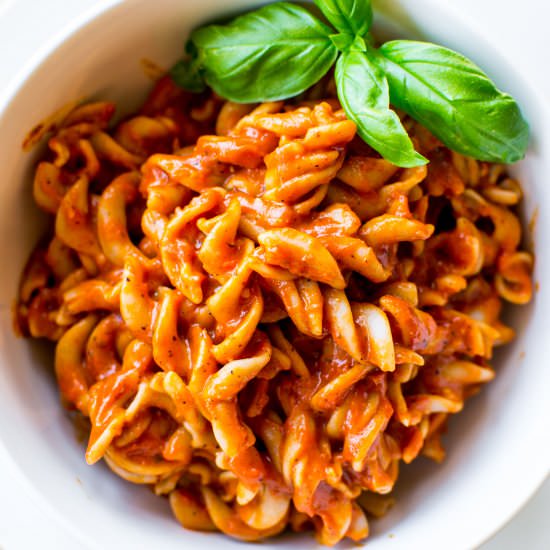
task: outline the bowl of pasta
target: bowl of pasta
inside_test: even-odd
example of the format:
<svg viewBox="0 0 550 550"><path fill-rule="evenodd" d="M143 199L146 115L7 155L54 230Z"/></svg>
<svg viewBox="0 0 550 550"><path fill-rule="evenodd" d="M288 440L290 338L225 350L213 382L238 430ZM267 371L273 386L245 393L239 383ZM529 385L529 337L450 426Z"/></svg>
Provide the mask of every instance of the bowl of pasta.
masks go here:
<svg viewBox="0 0 550 550"><path fill-rule="evenodd" d="M87 548L147 547L186 548L208 543L236 549L241 540L302 548L368 540L370 548L472 548L482 543L511 518L543 481L549 470L546 326L550 308L550 256L541 240L550 230L550 133L545 104L488 44L450 9L432 0L377 2L362 1L316 0L316 6L278 2L260 8L256 0L110 1L74 22L31 61L0 101L0 156L4 174L0 207L1 282L0 439L22 481L55 518Z"/></svg>

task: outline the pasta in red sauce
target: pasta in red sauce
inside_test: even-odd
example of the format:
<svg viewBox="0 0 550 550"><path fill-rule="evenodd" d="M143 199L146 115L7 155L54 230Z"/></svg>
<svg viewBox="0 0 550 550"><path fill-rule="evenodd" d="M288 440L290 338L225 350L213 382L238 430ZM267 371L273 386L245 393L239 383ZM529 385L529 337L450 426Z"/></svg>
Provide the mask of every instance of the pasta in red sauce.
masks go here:
<svg viewBox="0 0 550 550"><path fill-rule="evenodd" d="M332 83L293 101L248 105L224 102L210 92L195 97L176 88L167 77L160 79L139 112L112 125L115 105L105 102L83 104L62 113L35 172L33 193L37 205L52 216L51 234L35 249L22 277L16 318L24 335L56 341L55 370L64 404L89 419L88 464L104 459L115 473L131 482L151 485L157 495L168 495L175 517L188 529L217 530L244 540L262 539L288 529L313 529L321 543L332 545L346 537L357 541L369 535L367 515L381 516L389 506L400 463L412 462L420 453L440 462L445 456L440 440L449 416L462 410L465 400L496 375L490 364L493 348L511 341L515 333L499 320L503 301L521 305L531 300L533 255L520 249L522 227L513 207L521 200L521 187L502 166L476 161L450 151L413 120L402 119L419 151L431 160L428 166L401 169L382 159L356 137L356 129L331 93Z"/></svg>

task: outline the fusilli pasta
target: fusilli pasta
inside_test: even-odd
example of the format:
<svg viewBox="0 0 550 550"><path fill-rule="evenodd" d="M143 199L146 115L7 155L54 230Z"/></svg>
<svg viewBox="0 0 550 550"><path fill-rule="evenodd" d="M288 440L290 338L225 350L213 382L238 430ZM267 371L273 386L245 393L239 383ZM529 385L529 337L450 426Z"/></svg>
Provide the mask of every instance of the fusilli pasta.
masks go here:
<svg viewBox="0 0 550 550"><path fill-rule="evenodd" d="M36 169L33 188L35 202L55 219L50 237L34 251L22 278L17 315L23 334L56 341L55 370L64 403L89 419L88 464L103 458L115 473L131 482L151 485L158 495L168 495L175 516L187 529L218 530L244 540L258 540L290 529L314 529L320 542L331 545L346 537L357 541L369 535L367 513L380 517L390 505L401 461L411 463L421 452L439 462L445 455L440 440L449 415L461 411L465 400L495 376L490 364L493 347L509 342L515 333L499 320L503 300L522 305L531 299L533 256L520 249L521 225L512 208L521 200L521 187L502 167L453 154L414 121L404 119L419 151L431 160L428 166L401 170L375 155L355 134L356 129L334 98L249 105L225 103L211 93L191 97L163 77L138 113L113 126L114 104L90 103L63 112Z"/></svg>

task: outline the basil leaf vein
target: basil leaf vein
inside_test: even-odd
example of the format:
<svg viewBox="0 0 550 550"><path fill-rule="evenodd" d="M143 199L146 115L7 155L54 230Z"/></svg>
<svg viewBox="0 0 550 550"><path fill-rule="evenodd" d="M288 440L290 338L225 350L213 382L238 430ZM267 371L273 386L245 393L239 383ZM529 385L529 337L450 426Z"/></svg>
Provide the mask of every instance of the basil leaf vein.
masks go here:
<svg viewBox="0 0 550 550"><path fill-rule="evenodd" d="M389 95L388 84L382 70L362 52L351 50L342 54L336 65L335 76L339 98L348 117L356 123L358 132L362 139L382 155L387 160L401 167L411 167L426 164L427 160L415 150L413 145L397 114L389 106Z"/></svg>
<svg viewBox="0 0 550 550"><path fill-rule="evenodd" d="M449 49L429 43L403 40L397 40L383 44L376 59L385 72L389 83L392 104L403 110L426 127L448 147L458 152L481 160L512 163L524 157L529 139L529 128L515 100L509 95L500 91L481 69L465 57Z"/></svg>
<svg viewBox="0 0 550 550"><path fill-rule="evenodd" d="M191 40L199 52L199 58L206 82L221 96L237 102L249 103L284 99L297 95L313 85L326 74L336 59L339 52L329 37L334 32L302 7L284 2L278 2L238 17L225 26L213 25L201 28L192 33Z"/></svg>

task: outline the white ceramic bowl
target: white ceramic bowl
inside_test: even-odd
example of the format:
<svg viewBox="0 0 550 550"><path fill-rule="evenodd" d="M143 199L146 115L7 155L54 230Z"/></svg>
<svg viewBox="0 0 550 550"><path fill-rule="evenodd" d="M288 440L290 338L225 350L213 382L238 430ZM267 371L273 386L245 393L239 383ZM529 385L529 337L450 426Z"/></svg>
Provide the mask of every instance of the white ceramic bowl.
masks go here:
<svg viewBox="0 0 550 550"><path fill-rule="evenodd" d="M38 153L24 154L20 146L25 133L40 120L70 100L83 97L115 99L123 113L133 110L150 86L138 64L144 56L168 67L180 55L187 30L212 17L258 4L257 0L134 0L126 2L110 0L73 23L30 62L0 102L0 259L0 439L29 487L52 514L78 537L86 548L151 548L179 549L211 543L224 549L243 546L220 535L185 532L172 517L166 501L152 495L146 488L127 484L101 465L90 467L85 464L83 443L78 441L70 420L60 406L47 349L13 336L11 311L22 267L43 226L43 218L32 204L31 187L33 165ZM532 126L532 145L525 161L516 167L525 189L524 220L539 212L530 244L534 242L537 255L535 279L541 285L531 306L509 310L509 320L518 331L518 339L495 357L498 378L467 404L465 411L452 420L446 443L448 458L442 466L423 461L403 469L397 488L397 505L385 519L373 523L373 533L367 544L370 549L465 549L475 547L497 530L521 507L549 472L550 369L548 365L550 302L550 252L542 237L550 234L550 126L542 102L484 40L463 25L457 15L434 0L399 0L378 2L391 8L393 18L409 33L456 48L477 61L504 88L516 96ZM296 537L286 536L266 545L296 545ZM300 549L316 546L311 536L298 537Z"/></svg>

